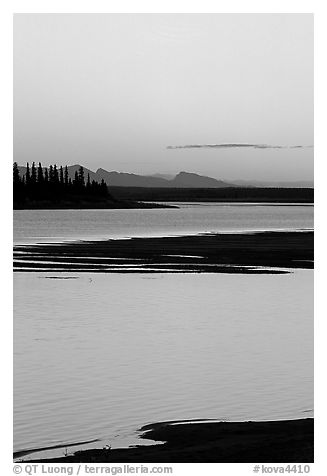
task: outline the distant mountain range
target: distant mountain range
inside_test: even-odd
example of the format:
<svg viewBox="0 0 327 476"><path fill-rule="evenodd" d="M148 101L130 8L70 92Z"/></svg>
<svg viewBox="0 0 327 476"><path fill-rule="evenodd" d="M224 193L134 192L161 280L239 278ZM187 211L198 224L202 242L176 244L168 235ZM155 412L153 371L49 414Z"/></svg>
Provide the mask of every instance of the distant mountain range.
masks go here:
<svg viewBox="0 0 327 476"><path fill-rule="evenodd" d="M164 178L160 176L145 176L133 174L113 172L108 172L103 169L98 169L96 173L97 176L105 181L112 186L150 187L192 188L214 188L231 187L234 185L208 177L199 175L193 173L181 172L171 179Z"/></svg>
<svg viewBox="0 0 327 476"><path fill-rule="evenodd" d="M94 172L84 167L84 172L86 180L89 173L91 180L101 182L102 178L106 182L108 186L127 187L171 188L215 188L238 187L289 187L293 188L300 187L313 187L313 183L309 181L295 182L266 182L237 180L232 183L197 174L182 171L175 176L160 174L156 174L147 176L113 171L109 172L101 168ZM75 172L79 170L80 164L68 166L69 177L74 180ZM20 166L19 168L21 176L26 173L26 167Z"/></svg>

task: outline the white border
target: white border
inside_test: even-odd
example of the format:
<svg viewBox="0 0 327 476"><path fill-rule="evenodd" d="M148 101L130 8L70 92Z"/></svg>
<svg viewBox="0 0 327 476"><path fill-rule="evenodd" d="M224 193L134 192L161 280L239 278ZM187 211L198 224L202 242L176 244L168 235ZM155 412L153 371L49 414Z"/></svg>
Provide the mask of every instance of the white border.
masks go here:
<svg viewBox="0 0 327 476"><path fill-rule="evenodd" d="M326 71L327 19L326 10L322 1L247 1L226 1L222 2L204 1L199 2L168 0L164 2L140 1L136 3L131 1L105 1L101 0L85 1L59 0L55 1L24 1L2 2L0 15L1 81L0 117L1 123L1 171L4 177L11 177L12 145L12 17L14 12L46 12L50 13L61 12L82 13L141 12L202 13L212 12L219 13L307 13L314 12L315 16L315 195L316 199L315 214L316 241L315 304L315 409L316 421L315 464L311 466L311 473L326 474L324 466L326 431L326 389L324 368L326 329L326 315L324 298L326 293L325 275L326 255L324 250L326 231L326 194L325 189L327 179L325 145L327 132L326 109L326 100L327 78ZM3 474L11 474L12 468L12 274L11 270L12 236L12 225L11 190L11 183L3 183L1 190L1 223L5 222L1 234L1 287L2 305L1 322L2 326L1 353L2 373L1 438L0 445L2 457L0 465L4 469ZM248 474L252 472L253 464L208 464L186 465L174 464L174 474L225 474Z"/></svg>

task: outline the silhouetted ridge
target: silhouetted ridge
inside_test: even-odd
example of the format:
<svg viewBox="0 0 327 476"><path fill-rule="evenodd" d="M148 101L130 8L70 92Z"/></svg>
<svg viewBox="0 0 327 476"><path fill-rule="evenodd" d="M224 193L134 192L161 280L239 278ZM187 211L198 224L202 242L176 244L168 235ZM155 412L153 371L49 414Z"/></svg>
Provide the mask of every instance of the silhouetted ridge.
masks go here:
<svg viewBox="0 0 327 476"><path fill-rule="evenodd" d="M180 172L176 175L156 173L149 175L142 175L131 173L112 171L108 171L102 168L98 168L96 172L84 167L85 178L89 173L91 181L101 182L102 178L106 182L108 186L119 187L167 188L201 188L205 189L216 188L244 187L273 188L313 188L313 183L311 180L293 181L274 181L252 180L233 180L232 183L206 176L184 171ZM69 177L73 180L81 165L77 164L67 167ZM21 176L26 174L26 167L19 166L18 168Z"/></svg>
<svg viewBox="0 0 327 476"><path fill-rule="evenodd" d="M150 177L139 175L127 173L122 173L114 171L109 172L101 168L99 168L96 173L96 175L99 179L103 179L107 183L113 186L123 186L130 187L134 186L139 187L165 187L167 182L165 179L157 177Z"/></svg>
<svg viewBox="0 0 327 476"><path fill-rule="evenodd" d="M192 187L201 188L212 188L227 187L231 187L232 185L219 180L214 179L206 176L202 176L194 173L189 173L183 171L176 175L176 177L171 181L171 187L177 187L194 188Z"/></svg>
<svg viewBox="0 0 327 476"><path fill-rule="evenodd" d="M115 171L109 172L101 168L99 168L96 173L97 179L103 179L112 186L138 187L159 188L209 188L232 187L233 185L216 179L196 174L183 171L172 178L158 174L147 176L128 173L117 172Z"/></svg>

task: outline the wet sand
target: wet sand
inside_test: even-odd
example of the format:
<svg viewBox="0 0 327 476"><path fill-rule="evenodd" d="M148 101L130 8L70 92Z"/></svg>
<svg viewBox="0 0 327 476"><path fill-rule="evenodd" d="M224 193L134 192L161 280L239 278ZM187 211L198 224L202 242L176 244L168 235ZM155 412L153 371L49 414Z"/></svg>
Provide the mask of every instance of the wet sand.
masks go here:
<svg viewBox="0 0 327 476"><path fill-rule="evenodd" d="M314 420L310 418L297 420L262 422L212 422L208 421L201 423L195 421L185 424L171 424L172 422L158 423L141 427L142 437L166 443L148 446L139 446L122 449L94 449L78 451L73 454L58 458L39 460L33 460L33 462L56 462L65 463L90 462L95 463L112 462L134 462L152 463L156 462L187 463L193 462L232 463L312 463L314 458L313 442L314 438Z"/></svg>
<svg viewBox="0 0 327 476"><path fill-rule="evenodd" d="M311 230L301 232L270 232L215 234L205 234L171 237L139 238L98 241L88 241L14 246L14 270L19 271L96 272L142 273L169 272L246 273L283 273L292 268L313 269L314 234Z"/></svg>

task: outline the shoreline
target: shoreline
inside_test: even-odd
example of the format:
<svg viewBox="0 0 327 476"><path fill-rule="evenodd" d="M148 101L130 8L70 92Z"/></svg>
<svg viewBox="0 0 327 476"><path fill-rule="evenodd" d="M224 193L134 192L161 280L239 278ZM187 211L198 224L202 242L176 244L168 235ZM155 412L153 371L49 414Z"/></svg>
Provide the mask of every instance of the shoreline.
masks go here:
<svg viewBox="0 0 327 476"><path fill-rule="evenodd" d="M27 460L36 463L52 462L65 463L72 462L113 463L136 462L151 463L156 462L187 463L195 462L208 463L266 463L270 462L297 463L312 463L314 459L314 418L305 419L255 422L251 421L242 422L192 421L172 421L156 423L144 426L140 429L142 438L165 443L161 444L135 446L108 450L104 448L77 451L64 457Z"/></svg>
<svg viewBox="0 0 327 476"><path fill-rule="evenodd" d="M298 187L294 188L284 187L245 187L239 186L212 188L202 188L146 187L124 186L109 186L111 198L100 198L93 197L93 199L73 195L63 196L59 201L58 197L39 200L27 197L14 200L14 209L115 209L144 208L178 208L173 202L204 202L213 204L226 203L240 204L244 203L253 204L257 203L276 204L305 204L314 205L314 187ZM165 204L172 201L171 205Z"/></svg>
<svg viewBox="0 0 327 476"><path fill-rule="evenodd" d="M42 210L85 209L159 209L173 209L180 208L176 205L170 205L162 203L145 202L129 200L116 200L114 201L99 201L101 202L82 201L78 202L70 201L53 202L49 201L36 201L14 202L13 210Z"/></svg>

